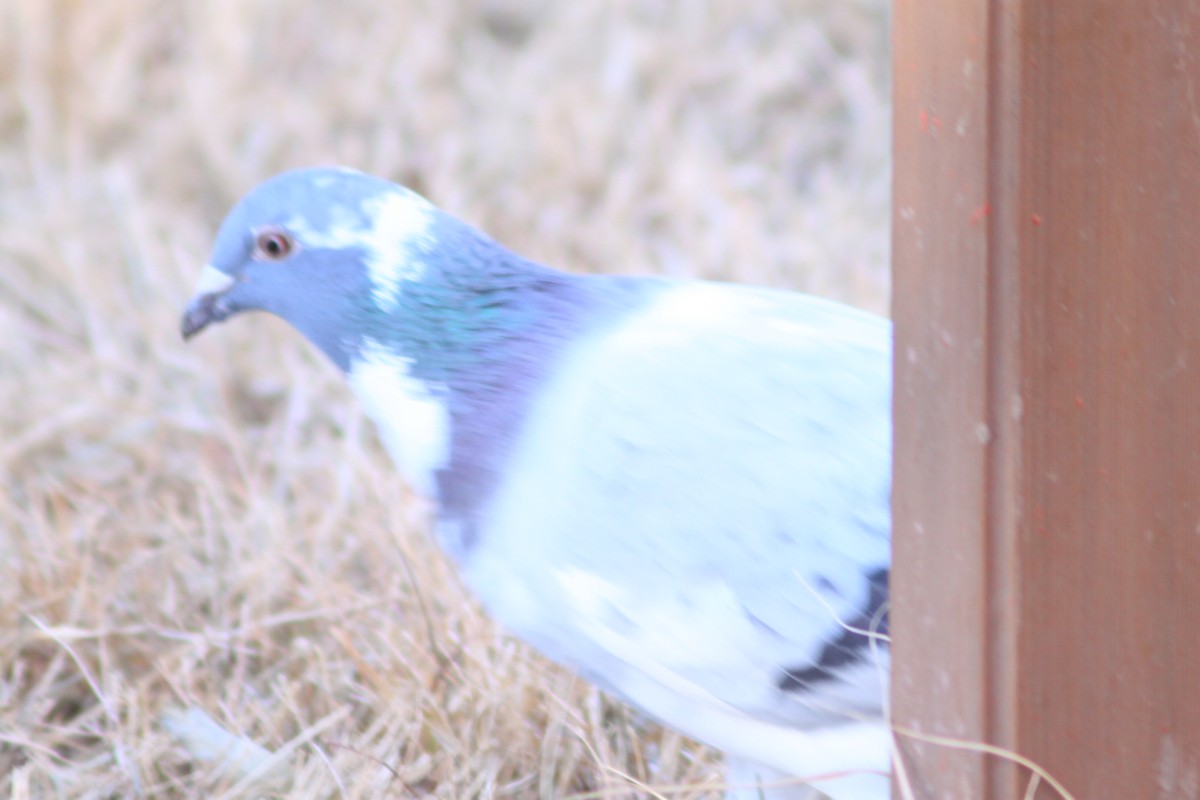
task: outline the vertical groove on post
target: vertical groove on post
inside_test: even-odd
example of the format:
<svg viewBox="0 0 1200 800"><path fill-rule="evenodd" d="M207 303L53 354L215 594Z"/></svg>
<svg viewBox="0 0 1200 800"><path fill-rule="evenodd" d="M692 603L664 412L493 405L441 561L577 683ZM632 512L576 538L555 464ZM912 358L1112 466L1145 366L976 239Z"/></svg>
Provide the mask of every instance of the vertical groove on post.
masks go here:
<svg viewBox="0 0 1200 800"><path fill-rule="evenodd" d="M1020 64L1018 35L1020 3L989 2L987 13L988 60L987 99L987 193L989 206L987 256L987 381L986 402L988 411L986 543L989 612L986 619L990 630L982 637L986 647L986 741L1010 746L1017 741L1016 699L1018 666L1017 634L1019 601L1018 556L1014 537L1005 533L1017 530L1021 510L1018 497L1019 443L1022 403L1019 370L1020 346L1018 326L1012 323L1021 315L1018 237L1014 204L1005 200L1018 196L1019 157ZM986 784L995 798L1018 797L1018 773L1011 763L989 758L984 763Z"/></svg>

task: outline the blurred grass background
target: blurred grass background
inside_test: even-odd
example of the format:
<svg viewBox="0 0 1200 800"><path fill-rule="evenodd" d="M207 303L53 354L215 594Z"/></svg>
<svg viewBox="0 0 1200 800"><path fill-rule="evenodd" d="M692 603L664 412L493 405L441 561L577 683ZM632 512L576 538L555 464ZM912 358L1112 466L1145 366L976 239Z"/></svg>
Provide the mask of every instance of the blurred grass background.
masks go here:
<svg viewBox="0 0 1200 800"><path fill-rule="evenodd" d="M172 739L160 717L170 709L201 708L225 729L285 755L284 779L257 793L291 797L650 797L717 797L720 779L713 753L648 724L505 637L480 613L421 531L422 508L394 474L336 373L280 322L261 316L212 332L187 349L178 338L178 316L224 210L256 182L287 167L341 162L406 183L523 254L571 270L695 275L804 289L886 311L890 132L887 7L883 0L708 0L665 2L506 0L311 3L276 0L8 0L0 5L0 756L0 794L13 798L207 797L244 795L236 779Z"/></svg>

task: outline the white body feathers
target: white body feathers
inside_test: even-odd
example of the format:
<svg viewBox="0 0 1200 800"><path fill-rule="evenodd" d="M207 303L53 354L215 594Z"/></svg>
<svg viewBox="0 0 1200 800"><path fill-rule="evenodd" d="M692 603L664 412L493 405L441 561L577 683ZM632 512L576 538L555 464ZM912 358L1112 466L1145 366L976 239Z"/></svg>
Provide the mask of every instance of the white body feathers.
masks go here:
<svg viewBox="0 0 1200 800"><path fill-rule="evenodd" d="M855 772L851 777L812 782L834 798L886 797L890 739L880 716L887 671L887 648L852 664L808 694L781 691L779 681L785 669L812 664L869 599L868 574L889 562L890 410L890 324L880 318L812 297L725 285L691 282L667 291L646 310L568 351L538 402L534 403L505 478L484 516L477 543L463 564L467 580L495 616L517 634L670 725L739 757L800 777Z"/></svg>

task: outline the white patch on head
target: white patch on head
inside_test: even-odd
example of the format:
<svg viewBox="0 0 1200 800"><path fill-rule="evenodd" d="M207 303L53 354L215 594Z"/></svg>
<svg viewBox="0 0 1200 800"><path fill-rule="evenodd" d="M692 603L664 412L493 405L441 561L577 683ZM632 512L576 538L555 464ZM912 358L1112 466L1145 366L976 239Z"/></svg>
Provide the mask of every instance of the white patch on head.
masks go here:
<svg viewBox="0 0 1200 800"><path fill-rule="evenodd" d="M364 205L373 205L371 209L364 208L374 221L372 248L372 254L368 261L371 278L375 285L373 294L382 309L388 309L395 304L401 284L406 281L420 280L426 266L421 256L434 243L430 232L435 208L416 193L405 189L380 196Z"/></svg>
<svg viewBox="0 0 1200 800"><path fill-rule="evenodd" d="M228 290L236 283L236 278L216 268L210 264L206 264L201 272L194 289L194 296L198 297L203 295L218 294Z"/></svg>
<svg viewBox="0 0 1200 800"><path fill-rule="evenodd" d="M358 170L350 167L342 166L331 167L330 170L344 176L360 176L365 174ZM326 188L334 183L337 179L332 175L322 175L314 179L314 184L319 188Z"/></svg>
<svg viewBox="0 0 1200 800"><path fill-rule="evenodd" d="M394 308L403 282L421 280L425 269L424 256L434 243L431 231L436 211L435 207L416 193L404 187L396 186L363 200L361 210L368 220L367 226L362 226L355 215L334 212L332 224L324 232L312 229L303 217L296 216L287 221L286 226L304 246L335 249L357 247L366 250L366 263L373 286L373 297L380 308L386 311Z"/></svg>
<svg viewBox="0 0 1200 800"><path fill-rule="evenodd" d="M439 395L442 387L424 382L411 374L412 360L392 352L375 340L367 339L359 357L351 364L349 383L362 404L365 412L376 424L381 438L391 457L415 489L432 498L435 494L434 473L449 464L450 418L448 410Z"/></svg>
<svg viewBox="0 0 1200 800"><path fill-rule="evenodd" d="M296 236L302 246L335 249L366 246L371 231L358 224L358 220L354 218L342 208L336 207L331 210L332 221L326 230L320 231L311 228L304 217L297 215L292 217L285 223L285 227Z"/></svg>

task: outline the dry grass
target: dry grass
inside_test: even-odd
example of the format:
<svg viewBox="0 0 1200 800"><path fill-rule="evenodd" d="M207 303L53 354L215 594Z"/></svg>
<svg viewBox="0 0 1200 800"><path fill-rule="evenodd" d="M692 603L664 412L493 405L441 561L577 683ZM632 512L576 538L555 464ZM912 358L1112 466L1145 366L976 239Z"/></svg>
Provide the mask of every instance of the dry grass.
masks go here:
<svg viewBox="0 0 1200 800"><path fill-rule="evenodd" d="M0 5L0 578L0 792L10 797L218 797L236 782L182 747L163 729L162 712L196 705L227 729L287 755L287 781L271 793L295 797L560 797L587 792L634 796L633 783L689 786L671 797L713 797L719 779L712 753L652 727L497 632L421 534L421 505L406 493L335 373L278 321L259 317L214 331L186 350L176 334L178 313L224 209L256 181L288 166L341 161L406 182L524 253L570 269L685 273L804 288L881 309L886 306L888 142L886 5L880 0L742 0L552 3L548 0L285 3L280 0L8 0Z"/></svg>

